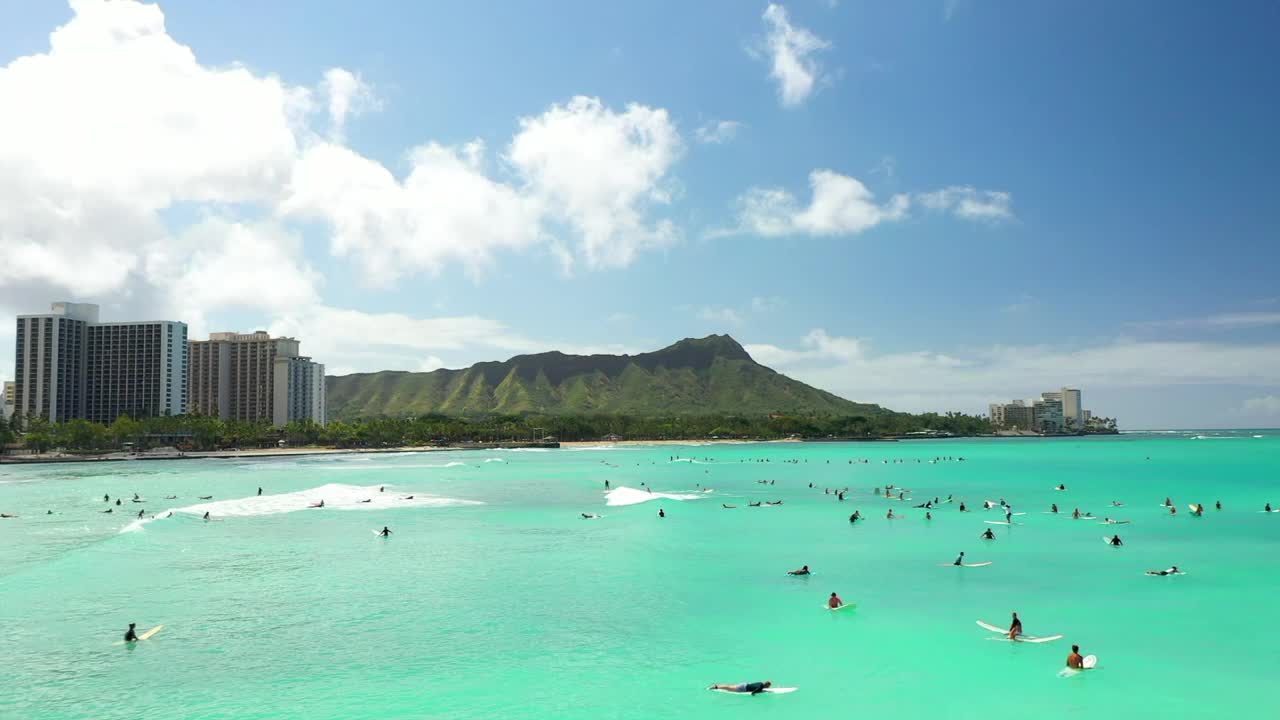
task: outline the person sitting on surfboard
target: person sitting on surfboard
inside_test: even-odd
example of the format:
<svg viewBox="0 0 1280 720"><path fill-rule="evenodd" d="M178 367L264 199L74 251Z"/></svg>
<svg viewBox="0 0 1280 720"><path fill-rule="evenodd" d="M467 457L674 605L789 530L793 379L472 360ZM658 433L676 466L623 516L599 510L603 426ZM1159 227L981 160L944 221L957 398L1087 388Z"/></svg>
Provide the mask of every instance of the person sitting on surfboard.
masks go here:
<svg viewBox="0 0 1280 720"><path fill-rule="evenodd" d="M1109 542L1113 546L1122 546L1123 544L1122 540L1117 535L1113 535Z"/></svg>
<svg viewBox="0 0 1280 720"><path fill-rule="evenodd" d="M1264 508L1264 512L1268 513L1273 512L1272 508L1270 504L1271 503L1267 503Z"/></svg>
<svg viewBox="0 0 1280 720"><path fill-rule="evenodd" d="M1051 511L1049 512L1056 514L1059 512L1056 503L1051 504Z"/></svg>
<svg viewBox="0 0 1280 720"><path fill-rule="evenodd" d="M1010 640L1016 640L1023 632L1022 624L1015 611L1012 616L1012 622L1009 631L1008 636Z"/></svg>
<svg viewBox="0 0 1280 720"><path fill-rule="evenodd" d="M392 533L386 525L382 530L377 533L383 537L388 537Z"/></svg>
<svg viewBox="0 0 1280 720"><path fill-rule="evenodd" d="M988 527L980 537L980 539L992 540L996 539L991 529Z"/></svg>
<svg viewBox="0 0 1280 720"><path fill-rule="evenodd" d="M804 565L801 569L788 571L787 574L796 576L807 575L811 574L808 566Z"/></svg>
<svg viewBox="0 0 1280 720"><path fill-rule="evenodd" d="M840 607L844 604L841 598L840 599L836 592L832 592L828 602L828 607L831 609L836 609Z"/></svg>
<svg viewBox="0 0 1280 720"><path fill-rule="evenodd" d="M1063 484L1061 484L1055 489L1061 491L1065 491L1067 487Z"/></svg>
<svg viewBox="0 0 1280 720"><path fill-rule="evenodd" d="M767 680L762 682L743 683L733 684L713 684L707 689L714 690L719 690L738 693L748 693L753 695L762 693L772 686L772 682Z"/></svg>
<svg viewBox="0 0 1280 720"><path fill-rule="evenodd" d="M965 554L962 550L957 558L953 564L955 566L962 566Z"/></svg>
<svg viewBox="0 0 1280 720"><path fill-rule="evenodd" d="M1177 566L1172 566L1166 570L1154 571L1150 570L1145 572L1147 575L1158 576L1165 576L1177 574L1181 574Z"/></svg>
<svg viewBox="0 0 1280 720"><path fill-rule="evenodd" d="M931 512L926 512L925 520L932 520L932 517Z"/></svg>
<svg viewBox="0 0 1280 720"><path fill-rule="evenodd" d="M1070 653L1066 661L1066 667L1079 670L1083 669L1083 656L1079 653L1079 649L1078 645L1073 645Z"/></svg>
<svg viewBox="0 0 1280 720"><path fill-rule="evenodd" d="M967 510L964 502L962 500L959 507L959 512L967 512Z"/></svg>
<svg viewBox="0 0 1280 720"><path fill-rule="evenodd" d="M128 642L137 641L138 637L136 634L135 629L136 623L129 623L128 629L124 636L124 641Z"/></svg>

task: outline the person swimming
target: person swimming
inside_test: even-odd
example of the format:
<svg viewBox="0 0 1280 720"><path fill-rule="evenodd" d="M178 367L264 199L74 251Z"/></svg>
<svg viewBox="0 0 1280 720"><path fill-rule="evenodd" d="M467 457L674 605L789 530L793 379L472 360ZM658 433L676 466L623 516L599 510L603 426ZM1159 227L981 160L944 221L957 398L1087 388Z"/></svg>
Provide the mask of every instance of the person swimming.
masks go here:
<svg viewBox="0 0 1280 720"><path fill-rule="evenodd" d="M713 684L707 689L732 692L737 693L745 693L753 695L760 694L772 686L772 682L767 680L760 682L729 684Z"/></svg>
<svg viewBox="0 0 1280 720"><path fill-rule="evenodd" d="M658 517L661 518L665 518L665 510L660 508L658 513Z"/></svg>
<svg viewBox="0 0 1280 720"><path fill-rule="evenodd" d="M931 512L926 512L925 519L928 520L932 520L932 517Z"/></svg>
<svg viewBox="0 0 1280 720"><path fill-rule="evenodd" d="M124 636L124 642L134 642L139 639L135 631L136 623L129 623L128 628Z"/></svg>
<svg viewBox="0 0 1280 720"><path fill-rule="evenodd" d="M110 498L109 499L109 495L105 494L104 493L103 500L105 502L109 502Z"/></svg>
<svg viewBox="0 0 1280 720"><path fill-rule="evenodd" d="M809 566L805 565L800 568L801 569L788 571L787 575L799 576L810 575Z"/></svg>
<svg viewBox="0 0 1280 720"><path fill-rule="evenodd" d="M383 537L388 537L392 533L387 526L383 526L385 527L377 534Z"/></svg>
<svg viewBox="0 0 1280 720"><path fill-rule="evenodd" d="M1066 660L1066 666L1072 669L1081 670L1085 669L1083 666L1084 657L1080 654L1078 645L1072 645L1072 650Z"/></svg>
<svg viewBox="0 0 1280 720"><path fill-rule="evenodd" d="M1157 571L1150 570L1145 572L1147 575L1156 576L1164 576L1181 574L1177 566L1171 566L1169 569Z"/></svg>
<svg viewBox="0 0 1280 720"><path fill-rule="evenodd" d="M1120 539L1118 535L1113 535L1113 537L1108 541L1110 545L1115 546L1122 546L1123 544L1122 540Z"/></svg>
<svg viewBox="0 0 1280 720"><path fill-rule="evenodd" d="M722 503L722 508L727 509L735 509L736 507L735 505L723 504Z"/></svg>
<svg viewBox="0 0 1280 720"><path fill-rule="evenodd" d="M832 592L828 601L828 607L831 609L835 609L840 607L844 604L841 598L840 599L836 592Z"/></svg>
<svg viewBox="0 0 1280 720"><path fill-rule="evenodd" d="M1018 636L1023 633L1022 623L1016 612L1013 612L1012 617L1012 622L1008 634L1008 638L1011 640L1016 640Z"/></svg>
<svg viewBox="0 0 1280 720"><path fill-rule="evenodd" d="M980 539L994 540L995 536L990 528L987 528L980 537Z"/></svg>

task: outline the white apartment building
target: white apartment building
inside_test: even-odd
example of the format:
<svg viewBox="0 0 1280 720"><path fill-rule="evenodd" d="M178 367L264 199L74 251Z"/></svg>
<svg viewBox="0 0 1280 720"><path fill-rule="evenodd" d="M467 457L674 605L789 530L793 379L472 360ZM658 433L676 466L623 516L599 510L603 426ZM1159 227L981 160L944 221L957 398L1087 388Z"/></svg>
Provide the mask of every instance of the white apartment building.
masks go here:
<svg viewBox="0 0 1280 720"><path fill-rule="evenodd" d="M309 418L322 425L325 421L324 366L300 356L298 340L286 337L273 338L265 331L244 334L225 332L211 334L209 340L189 342L191 368L188 394L192 413L217 417L224 420L258 421L265 420L281 427L291 420Z"/></svg>
<svg viewBox="0 0 1280 720"><path fill-rule="evenodd" d="M306 357L276 357L274 370L273 425L280 427L294 421L311 420L322 426L326 423L325 366Z"/></svg>

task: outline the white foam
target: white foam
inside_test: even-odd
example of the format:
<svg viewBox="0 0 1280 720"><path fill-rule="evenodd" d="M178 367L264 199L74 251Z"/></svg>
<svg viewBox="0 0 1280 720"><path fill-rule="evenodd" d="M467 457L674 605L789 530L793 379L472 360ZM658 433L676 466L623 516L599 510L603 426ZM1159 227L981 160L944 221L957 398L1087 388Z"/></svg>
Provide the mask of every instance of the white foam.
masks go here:
<svg viewBox="0 0 1280 720"><path fill-rule="evenodd" d="M487 458L482 462L487 463L496 462L503 463L508 462L504 459L500 458Z"/></svg>
<svg viewBox="0 0 1280 720"><path fill-rule="evenodd" d="M465 466L467 463L456 461L442 464L432 464L428 463L418 464L408 464L386 465L370 464L365 466L353 467L331 467L309 468L312 470L326 472L347 472L415 469L447 468L452 467Z"/></svg>
<svg viewBox="0 0 1280 720"><path fill-rule="evenodd" d="M134 520L120 532L131 532L156 519L164 519L174 513L202 516L207 512L214 518L266 516L308 510L375 510L404 507L451 507L484 504L476 501L397 491L380 492L377 485L365 487L334 483L290 493L256 496L197 504L158 513L155 517ZM324 508L309 507L324 500ZM405 499L410 494L414 499Z"/></svg>
<svg viewBox="0 0 1280 720"><path fill-rule="evenodd" d="M606 506L623 506L637 504L657 499L666 499L679 501L700 499L705 496L701 493L695 494L663 493L653 492L628 487L618 487L606 493Z"/></svg>
<svg viewBox="0 0 1280 720"><path fill-rule="evenodd" d="M514 453L521 452L542 453L547 452L552 452L552 449L548 448L498 448L497 451L504 452L510 452Z"/></svg>

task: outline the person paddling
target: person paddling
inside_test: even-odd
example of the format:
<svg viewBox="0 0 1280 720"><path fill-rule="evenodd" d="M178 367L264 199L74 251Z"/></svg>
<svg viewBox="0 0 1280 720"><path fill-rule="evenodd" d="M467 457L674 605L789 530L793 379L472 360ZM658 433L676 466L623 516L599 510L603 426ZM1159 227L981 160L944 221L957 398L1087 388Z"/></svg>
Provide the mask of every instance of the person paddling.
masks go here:
<svg viewBox="0 0 1280 720"><path fill-rule="evenodd" d="M801 569L788 571L787 575L799 576L803 576L811 574L809 567L805 564Z"/></svg>
<svg viewBox="0 0 1280 720"><path fill-rule="evenodd" d="M772 682L767 680L760 682L729 684L713 684L707 689L725 691L737 693L745 693L753 695L762 693L772 686Z"/></svg>

